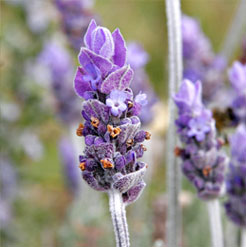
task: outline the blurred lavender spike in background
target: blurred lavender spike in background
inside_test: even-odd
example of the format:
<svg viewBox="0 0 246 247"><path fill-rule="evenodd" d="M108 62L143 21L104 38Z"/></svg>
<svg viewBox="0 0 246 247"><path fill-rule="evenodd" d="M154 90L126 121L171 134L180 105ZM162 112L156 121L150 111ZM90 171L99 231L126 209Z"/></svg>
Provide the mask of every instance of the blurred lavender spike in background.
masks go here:
<svg viewBox="0 0 246 247"><path fill-rule="evenodd" d="M214 54L209 40L204 34L198 21L188 16L184 15L183 14L182 19L183 59L184 65L183 78L193 81L201 80L203 84L203 100L207 103L211 101L218 90L223 86L224 80L223 74L226 68L226 59L219 55Z"/></svg>
<svg viewBox="0 0 246 247"><path fill-rule="evenodd" d="M49 69L51 76L51 87L55 97L56 101L56 108L57 114L64 123L68 124L72 123L78 119L79 103L73 89L71 78L73 77L73 62L67 50L56 40L52 40L47 42L44 47L37 60L37 61L45 66Z"/></svg>
<svg viewBox="0 0 246 247"><path fill-rule="evenodd" d="M1 153L0 176L0 222L1 222L0 226L0 230L4 230L9 224L11 220L12 216L12 205L16 197L17 193L17 175L15 170L13 166L9 160Z"/></svg>
<svg viewBox="0 0 246 247"><path fill-rule="evenodd" d="M90 9L91 9L95 1L91 0L55 0L55 4L61 15L61 20L63 29L68 38L69 42L71 46L74 50L79 51L80 48L83 44L83 37L86 31L88 25L91 19L95 17L93 13L92 14Z"/></svg>
<svg viewBox="0 0 246 247"><path fill-rule="evenodd" d="M181 141L183 144L183 148L176 148L175 151L176 155L181 157L182 161L183 161L182 168L184 175L190 180L197 190L198 196L200 198L207 201L208 212L209 216L212 247L223 247L223 236L220 211L218 198L220 194L224 179L224 170L226 162L226 157L219 151L221 147L216 136L215 122L210 111L202 104L202 88L200 80L194 83L188 80L184 80L181 85L179 92L174 96L174 100L178 108L178 119L176 120L177 132Z"/></svg>
<svg viewBox="0 0 246 247"><path fill-rule="evenodd" d="M147 74L145 70L145 67L148 62L149 58L149 56L147 52L143 49L141 45L135 42L132 42L127 44L127 61L133 69L134 71L134 76L133 81L131 85L131 89L132 89L135 95L141 92L147 94L148 96L148 101L146 105L142 107L142 108L141 112L139 116L142 123L143 124L147 124L151 122L153 118L153 113L151 109L153 106L158 100L157 96L152 88Z"/></svg>
<svg viewBox="0 0 246 247"><path fill-rule="evenodd" d="M231 107L239 123L241 123L246 124L246 65L236 61L229 70L228 74L232 89L233 89L234 95Z"/></svg>
<svg viewBox="0 0 246 247"><path fill-rule="evenodd" d="M176 120L177 132L182 143L183 143L184 147L176 150L176 154L183 160L182 168L185 175L193 184L196 188L200 198L206 200L217 198L220 193L224 178L223 175L225 163L225 156L219 151L220 147L216 135L215 122L212 117L212 113L202 104L201 97L202 93L201 82L198 81L194 83L188 80L184 80L178 93L174 96L174 100L179 110L178 115L178 119Z"/></svg>
<svg viewBox="0 0 246 247"><path fill-rule="evenodd" d="M64 176L68 187L72 193L76 196L77 196L80 191L81 187L81 177L78 172L78 163L74 155L75 151L72 143L68 138L64 137L60 140L59 145L59 151L61 159L61 161L63 165Z"/></svg>
<svg viewBox="0 0 246 247"><path fill-rule="evenodd" d="M227 215L230 219L234 223L240 227L246 228L246 128L244 125L240 125L237 129L235 134L231 136L230 140L231 152L231 158L229 170L226 179L226 188L228 199L225 204L225 209Z"/></svg>

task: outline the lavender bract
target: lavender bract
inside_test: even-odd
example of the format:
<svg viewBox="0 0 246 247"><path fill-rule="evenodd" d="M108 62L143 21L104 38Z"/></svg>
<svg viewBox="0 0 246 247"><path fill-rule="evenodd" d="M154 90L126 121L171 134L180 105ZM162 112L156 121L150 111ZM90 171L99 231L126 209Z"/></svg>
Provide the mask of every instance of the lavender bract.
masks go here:
<svg viewBox="0 0 246 247"><path fill-rule="evenodd" d="M193 184L196 188L200 198L206 200L215 198L219 195L224 178L223 174L225 163L225 156L219 151L220 146L216 138L215 122L212 117L210 110L206 109L201 100L202 94L201 82L199 81L194 83L188 80L184 80L181 85L179 92L174 96L174 100L178 108L178 119L176 120L177 132L181 141L182 141L184 147L182 149L176 148L176 154L180 156L183 162L182 169L185 175Z"/></svg>
<svg viewBox="0 0 246 247"><path fill-rule="evenodd" d="M85 137L85 141L86 147L83 155L80 156L80 166L84 180L95 190L109 192L113 190L121 194L123 201L126 205L135 201L138 197L145 186L143 179L146 169L146 164L142 162L138 162L137 159L142 157L143 153L146 149L142 143L145 139L149 139L149 133L144 131L140 130L141 122L137 116L138 110L145 99L144 95L139 99L133 95L132 91L129 87L133 77L133 72L129 65L126 64L126 48L125 41L117 28L112 34L107 28L97 26L96 22L92 20L85 35L84 40L86 47L82 47L79 56L79 60L81 65L78 69L75 77L74 86L77 94L85 99L83 103L82 115L86 122L80 125L77 131L77 135ZM95 85L92 78L93 76L92 67L100 76L100 78ZM140 100L139 104L136 100Z"/></svg>
<svg viewBox="0 0 246 247"><path fill-rule="evenodd" d="M226 177L226 188L228 199L225 204L225 208L227 216L237 225L241 227L246 227L246 130L245 126L241 125L237 129L236 133L232 136L230 140L231 150L231 160L229 169L228 173Z"/></svg>

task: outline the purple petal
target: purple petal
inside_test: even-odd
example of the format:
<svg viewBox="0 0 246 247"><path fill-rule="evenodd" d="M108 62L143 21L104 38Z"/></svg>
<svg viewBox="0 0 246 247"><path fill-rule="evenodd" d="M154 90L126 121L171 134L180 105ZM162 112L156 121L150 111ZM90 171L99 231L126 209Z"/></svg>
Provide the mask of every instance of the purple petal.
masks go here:
<svg viewBox="0 0 246 247"><path fill-rule="evenodd" d="M87 117L86 119L90 120L91 116L92 117L98 118L98 119L103 121L106 125L108 123L109 119L109 107L99 101L95 99L92 99L85 101L82 106L83 106L83 111L82 111Z"/></svg>
<svg viewBox="0 0 246 247"><path fill-rule="evenodd" d="M119 69L110 74L106 79L102 82L100 90L103 93L108 94L113 90L117 90L122 91L128 87L129 87L130 84L133 77L133 70L129 67L131 66L126 66L124 67Z"/></svg>
<svg viewBox="0 0 246 247"><path fill-rule="evenodd" d="M144 175L146 171L146 166L142 168L142 169L135 172L130 173L124 176L117 181L113 184L113 188L117 189L120 193L124 193L140 182L143 178Z"/></svg>
<svg viewBox="0 0 246 247"><path fill-rule="evenodd" d="M138 123L135 124L129 123L124 124L120 126L121 130L120 135L119 133L118 139L119 143L124 143L128 140L130 139L134 139L134 138L136 134L140 128L141 125L139 121Z"/></svg>
<svg viewBox="0 0 246 247"><path fill-rule="evenodd" d="M83 79L83 73L84 75L83 71L84 72L82 68L78 67L75 77L74 82L74 86L75 92L76 92L78 96L83 97L84 97L86 92L89 91L93 91L90 85L90 83L89 83Z"/></svg>
<svg viewBox="0 0 246 247"><path fill-rule="evenodd" d="M90 157L97 157L97 159L100 163L101 158L102 159L108 158L112 160L115 149L113 144L109 143L102 143L98 145L94 145L88 146L85 148L85 154Z"/></svg>
<svg viewBox="0 0 246 247"><path fill-rule="evenodd" d="M91 36L92 32L96 29L97 25L94 19L92 19L89 25L86 33L84 37L84 42L87 48L91 49Z"/></svg>
<svg viewBox="0 0 246 247"><path fill-rule="evenodd" d="M112 34L114 41L115 45L115 49L113 58L114 64L115 64L121 67L124 66L124 65L126 61L126 51L127 51L125 42L122 35L121 34L119 29L116 29Z"/></svg>
<svg viewBox="0 0 246 247"><path fill-rule="evenodd" d="M106 77L107 74L112 70L113 66L113 64L108 60L99 55L98 55L91 51L85 48L82 48L79 55L79 60L81 65L84 69L91 65L95 65L100 71L102 75L102 77Z"/></svg>
<svg viewBox="0 0 246 247"><path fill-rule="evenodd" d="M82 174L83 178L88 184L89 186L98 191L106 191L106 189L99 185L97 181L94 177L92 173L88 171L84 171Z"/></svg>
<svg viewBox="0 0 246 247"><path fill-rule="evenodd" d="M128 205L136 201L140 196L146 185L142 180L140 183L139 183L128 191L125 196L124 194L123 197L123 202L127 205Z"/></svg>

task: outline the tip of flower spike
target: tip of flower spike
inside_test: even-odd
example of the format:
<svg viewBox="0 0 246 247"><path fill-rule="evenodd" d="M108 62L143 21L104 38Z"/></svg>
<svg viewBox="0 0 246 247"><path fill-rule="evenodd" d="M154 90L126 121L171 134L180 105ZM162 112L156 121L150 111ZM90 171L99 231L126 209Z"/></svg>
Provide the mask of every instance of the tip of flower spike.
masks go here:
<svg viewBox="0 0 246 247"><path fill-rule="evenodd" d="M119 127L114 128L112 125L107 125L107 131L110 133L111 137L115 138L117 136L120 134L121 130Z"/></svg>
<svg viewBox="0 0 246 247"><path fill-rule="evenodd" d="M91 117L91 123L93 127L97 128L100 122L99 119L95 118L96 117Z"/></svg>
<svg viewBox="0 0 246 247"><path fill-rule="evenodd" d="M85 165L86 163L85 162L81 162L79 166L79 167L81 170L82 171L86 170L85 169Z"/></svg>
<svg viewBox="0 0 246 247"><path fill-rule="evenodd" d="M104 169L113 168L114 166L111 162L106 159L102 160L104 159L100 160L100 161L102 164Z"/></svg>
<svg viewBox="0 0 246 247"><path fill-rule="evenodd" d="M146 131L145 135L145 139L148 140L150 140L151 136L151 133L150 133Z"/></svg>
<svg viewBox="0 0 246 247"><path fill-rule="evenodd" d="M82 123L80 123L76 131L77 136L83 136L83 132L84 126Z"/></svg>

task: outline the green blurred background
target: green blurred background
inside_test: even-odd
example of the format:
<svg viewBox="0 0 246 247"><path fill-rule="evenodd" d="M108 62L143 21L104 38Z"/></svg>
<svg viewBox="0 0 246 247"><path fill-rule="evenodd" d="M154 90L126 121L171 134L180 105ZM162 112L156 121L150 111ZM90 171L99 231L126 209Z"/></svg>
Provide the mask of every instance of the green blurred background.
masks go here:
<svg viewBox="0 0 246 247"><path fill-rule="evenodd" d="M32 77L25 75L25 61L34 59L42 48L43 43L52 32L58 32L62 33L57 14L52 1L43 0L55 9L51 12L54 16L45 32L33 33L27 25L27 11L22 5L14 4L9 0L1 1L1 97L1 101L12 101L19 105L21 112L21 116L18 121L8 124L1 120L1 153L8 153L16 168L18 176L18 186L17 197L13 205L13 214L12 219L6 230L1 231L1 247L51 247L60 246L69 247L74 246L89 247L100 246L104 247L114 246L114 237L108 207L108 203L106 195L98 197L102 203L100 218L96 219L87 215L89 211L79 202L74 203L73 197L67 188L64 177L57 146L58 140L66 131L60 121L55 117L46 87L36 83ZM150 55L150 60L146 69L156 93L161 98L164 118L156 115L156 120L162 127L162 121L166 119L165 113L167 98L168 54L166 18L164 1L158 0L96 0L92 11L98 15L103 25L112 30L118 26L127 41L138 41ZM152 246L158 230L158 202L165 192L166 188L165 173L165 155L160 155L153 165L154 167L152 178L148 183L144 193L144 200L135 203L127 208L132 247L143 246ZM238 1L232 0L182 0L182 13L198 18L205 33L210 39L215 51L219 51L234 13ZM209 236L205 208L195 196L194 190L184 180L184 188L187 192L183 212L183 246L190 247L209 247ZM15 137L26 128L30 129L39 136L43 147L43 156L38 160L30 159L15 142ZM164 154L166 126L163 122L163 129L159 128L156 133L160 148ZM77 54L71 50L72 58L77 64ZM165 214L165 199L159 214ZM98 192L90 190L90 197L95 196ZM75 220L81 216L80 224ZM83 190L79 196L83 197Z"/></svg>

